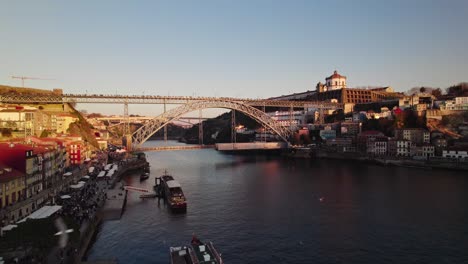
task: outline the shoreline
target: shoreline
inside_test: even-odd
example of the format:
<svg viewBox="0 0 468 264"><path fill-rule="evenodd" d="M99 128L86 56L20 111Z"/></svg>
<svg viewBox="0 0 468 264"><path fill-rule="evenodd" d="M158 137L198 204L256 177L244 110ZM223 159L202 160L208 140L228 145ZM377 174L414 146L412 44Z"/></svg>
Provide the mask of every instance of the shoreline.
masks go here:
<svg viewBox="0 0 468 264"><path fill-rule="evenodd" d="M398 159L385 159L385 157L377 157L375 158L355 155L345 155L338 153L319 152L311 154L311 159L324 159L341 160L356 161L361 162L370 163L383 166L391 166L412 168L423 169L436 169L456 171L468 171L468 163L455 162L447 161L440 161L436 162L427 160Z"/></svg>
<svg viewBox="0 0 468 264"><path fill-rule="evenodd" d="M74 263L81 263L87 261L87 256L89 251L92 247L95 241L95 239L100 229L100 227L105 221L114 220L105 218L105 206L106 202L104 202L97 213L97 217L89 224L88 228L85 232L85 236L80 240L80 247L78 250L78 254L76 258ZM122 177L128 173L132 171L137 170L144 168L147 164L146 160L137 160L133 162L128 162L119 166L119 170L116 176L109 185L109 190L117 190L122 187L116 183L122 182ZM124 213L126 204L127 196L127 191L125 191L125 195L121 209L120 216Z"/></svg>

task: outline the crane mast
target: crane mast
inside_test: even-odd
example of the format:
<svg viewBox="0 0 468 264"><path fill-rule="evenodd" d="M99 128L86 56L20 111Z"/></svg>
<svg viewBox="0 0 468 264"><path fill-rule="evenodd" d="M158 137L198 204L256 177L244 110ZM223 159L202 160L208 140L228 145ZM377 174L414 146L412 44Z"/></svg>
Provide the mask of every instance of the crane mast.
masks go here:
<svg viewBox="0 0 468 264"><path fill-rule="evenodd" d="M54 79L40 78L33 77L21 76L11 76L12 79L21 79L22 83L22 86L24 89L25 85L24 87L24 81L27 80L52 80Z"/></svg>

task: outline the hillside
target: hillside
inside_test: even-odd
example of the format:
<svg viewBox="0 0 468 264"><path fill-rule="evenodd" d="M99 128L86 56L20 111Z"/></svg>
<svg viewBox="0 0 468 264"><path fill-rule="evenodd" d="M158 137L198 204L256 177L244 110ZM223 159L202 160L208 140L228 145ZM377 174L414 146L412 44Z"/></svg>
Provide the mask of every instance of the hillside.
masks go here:
<svg viewBox="0 0 468 264"><path fill-rule="evenodd" d="M33 88L28 88L16 87L12 86L0 85L0 94L10 93L25 94L54 94L54 91L41 89Z"/></svg>

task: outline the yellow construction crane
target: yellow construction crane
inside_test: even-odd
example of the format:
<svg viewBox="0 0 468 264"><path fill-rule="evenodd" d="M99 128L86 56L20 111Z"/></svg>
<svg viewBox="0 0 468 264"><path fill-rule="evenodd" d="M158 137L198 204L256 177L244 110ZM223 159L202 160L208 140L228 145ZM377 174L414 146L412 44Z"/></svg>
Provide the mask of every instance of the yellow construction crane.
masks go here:
<svg viewBox="0 0 468 264"><path fill-rule="evenodd" d="M16 79L21 79L22 81L22 85L23 89L25 87L24 84L24 80L28 79L29 80L53 80L55 79L39 78L33 77L17 76L11 76L11 78Z"/></svg>

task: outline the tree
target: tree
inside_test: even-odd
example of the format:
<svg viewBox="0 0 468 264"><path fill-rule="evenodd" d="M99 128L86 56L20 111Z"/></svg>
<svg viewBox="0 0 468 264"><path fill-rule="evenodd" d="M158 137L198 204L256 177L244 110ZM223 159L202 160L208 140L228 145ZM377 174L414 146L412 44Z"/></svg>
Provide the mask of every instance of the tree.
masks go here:
<svg viewBox="0 0 468 264"><path fill-rule="evenodd" d="M447 95L458 97L463 96L468 96L468 83L464 82L465 83L460 83L451 87L447 88Z"/></svg>
<svg viewBox="0 0 468 264"><path fill-rule="evenodd" d="M432 90L431 93L434 97L439 98L442 96L442 90L439 88Z"/></svg>
<svg viewBox="0 0 468 264"><path fill-rule="evenodd" d="M3 137L11 137L12 135L12 130L9 128L2 128L1 133Z"/></svg>
<svg viewBox="0 0 468 264"><path fill-rule="evenodd" d="M40 136L42 138L48 137L50 134L50 132L46 130L43 130Z"/></svg>

